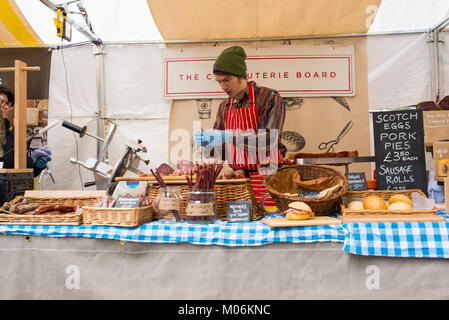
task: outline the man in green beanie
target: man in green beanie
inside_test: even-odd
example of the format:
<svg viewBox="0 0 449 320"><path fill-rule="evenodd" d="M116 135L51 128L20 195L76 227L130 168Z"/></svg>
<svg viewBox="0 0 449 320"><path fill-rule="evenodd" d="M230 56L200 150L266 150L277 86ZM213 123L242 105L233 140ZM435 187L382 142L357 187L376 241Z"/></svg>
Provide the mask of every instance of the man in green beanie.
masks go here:
<svg viewBox="0 0 449 320"><path fill-rule="evenodd" d="M285 106L279 93L273 89L257 86L255 82L247 80L246 54L243 48L239 46L233 46L224 50L218 57L213 66L213 71L215 79L229 98L220 103L213 129L194 133L194 141L196 145L217 147L225 145L226 159L230 167L236 170L243 169L247 176L258 171L258 165L262 163L280 163L285 155L286 149L280 141L280 137L285 119Z"/></svg>

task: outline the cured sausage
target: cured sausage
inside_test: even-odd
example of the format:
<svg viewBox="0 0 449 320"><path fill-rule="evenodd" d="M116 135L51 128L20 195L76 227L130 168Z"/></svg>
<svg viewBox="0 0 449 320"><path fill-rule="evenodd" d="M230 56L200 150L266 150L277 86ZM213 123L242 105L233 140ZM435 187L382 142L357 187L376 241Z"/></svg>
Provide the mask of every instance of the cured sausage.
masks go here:
<svg viewBox="0 0 449 320"><path fill-rule="evenodd" d="M49 211L42 214L43 215L61 215L66 214L60 211L54 210L56 211Z"/></svg>
<svg viewBox="0 0 449 320"><path fill-rule="evenodd" d="M71 212L76 211L77 207L76 205L63 204L59 204L55 206L54 205L54 210L58 211L67 212Z"/></svg>
<svg viewBox="0 0 449 320"><path fill-rule="evenodd" d="M47 212L55 211L56 209L55 210L56 205L48 205L44 206L41 206L34 211L38 214L39 214Z"/></svg>
<svg viewBox="0 0 449 320"><path fill-rule="evenodd" d="M14 213L19 214L24 214L28 212L32 211L36 209L41 205L37 204L24 204L22 205L18 205L16 208Z"/></svg>

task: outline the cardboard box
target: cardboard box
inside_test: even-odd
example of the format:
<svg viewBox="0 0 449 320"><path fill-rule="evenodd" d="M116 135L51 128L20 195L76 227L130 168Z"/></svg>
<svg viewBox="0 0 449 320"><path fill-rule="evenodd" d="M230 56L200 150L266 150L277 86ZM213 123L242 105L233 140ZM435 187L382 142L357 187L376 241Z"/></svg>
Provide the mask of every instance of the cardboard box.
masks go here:
<svg viewBox="0 0 449 320"><path fill-rule="evenodd" d="M27 108L27 126L38 126L39 124L39 111L37 108L33 107L34 108Z"/></svg>
<svg viewBox="0 0 449 320"><path fill-rule="evenodd" d="M438 164L439 160L448 159L449 159L449 141L439 141L433 143L433 150L434 170L434 176L437 177L442 177L446 176L441 174L440 170L438 170Z"/></svg>

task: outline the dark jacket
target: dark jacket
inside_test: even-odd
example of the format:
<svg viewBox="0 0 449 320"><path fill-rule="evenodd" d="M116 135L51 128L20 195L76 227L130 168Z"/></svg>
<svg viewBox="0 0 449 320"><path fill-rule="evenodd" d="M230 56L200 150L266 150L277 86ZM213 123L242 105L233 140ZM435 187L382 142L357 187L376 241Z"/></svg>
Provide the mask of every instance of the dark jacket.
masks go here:
<svg viewBox="0 0 449 320"><path fill-rule="evenodd" d="M13 151L14 146L14 130L9 130L10 126L9 120L5 118L4 120L6 135L6 144L3 145L3 150L4 156L0 160L4 162L3 168L7 169L14 168L14 149ZM38 168L33 161L31 157L27 153L27 168L32 168L33 170L34 176L38 176L43 169ZM11 149L12 151L8 152Z"/></svg>

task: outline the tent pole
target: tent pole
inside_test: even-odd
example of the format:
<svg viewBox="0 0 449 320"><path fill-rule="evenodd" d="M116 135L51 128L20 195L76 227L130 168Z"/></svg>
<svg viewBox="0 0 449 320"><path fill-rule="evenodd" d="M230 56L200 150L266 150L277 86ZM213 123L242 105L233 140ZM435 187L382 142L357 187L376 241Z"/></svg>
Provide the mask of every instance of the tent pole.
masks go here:
<svg viewBox="0 0 449 320"><path fill-rule="evenodd" d="M94 47L94 54L96 58L96 79L97 93L98 109L97 116L98 114L97 123L97 136L104 139L105 135L105 120L104 122L105 114L105 101L104 78L104 45L98 45ZM97 139L97 159L100 157L102 145L102 141ZM104 153L104 159L98 159L108 164L108 152L107 149Z"/></svg>
<svg viewBox="0 0 449 320"><path fill-rule="evenodd" d="M441 98L441 87L442 77L440 65L440 61L441 57L440 52L440 42L439 29L434 30L434 36L435 56L435 65L436 63L435 70L435 75L436 85L435 100L436 102L440 100Z"/></svg>
<svg viewBox="0 0 449 320"><path fill-rule="evenodd" d="M187 40L159 40L149 41L145 40L141 41L106 41L102 42L109 45L114 44L118 45L129 44L162 44L160 45L169 44L205 44L209 43L213 44L218 43L252 42L280 41L295 40L323 39L336 38L359 37L381 36L386 35L416 34L422 34L428 32L428 29L421 29L417 30L391 31L385 32L381 32L359 33L326 35L308 36L292 36L278 37L256 38L247 38L225 39Z"/></svg>
<svg viewBox="0 0 449 320"><path fill-rule="evenodd" d="M432 80L435 84L432 91L434 99L437 103L442 97L441 96L443 93L442 89L443 87L443 79L444 81L441 65L442 55L441 57L440 42L444 41L441 35L441 31L449 24L449 17L447 17L444 19L433 28L429 32L429 37L431 42L433 42L433 45L434 51L430 53L433 60L432 68L434 81Z"/></svg>
<svg viewBox="0 0 449 320"><path fill-rule="evenodd" d="M436 60L436 69L437 85L438 83L437 90L437 95L438 99L442 98L442 95L444 95L443 88L444 75L441 66L442 61L441 63L442 58L441 54L440 45L441 42L444 42L444 34L441 33L444 28L448 25L449 25L449 17L446 18L434 28L435 37L434 40L435 40Z"/></svg>
<svg viewBox="0 0 449 320"><path fill-rule="evenodd" d="M430 89L430 96L433 101L437 100L436 99L436 68L435 54L434 39L434 33L433 31L429 29L427 33L427 42L429 45L429 53L430 77L431 75L430 84L431 88Z"/></svg>

